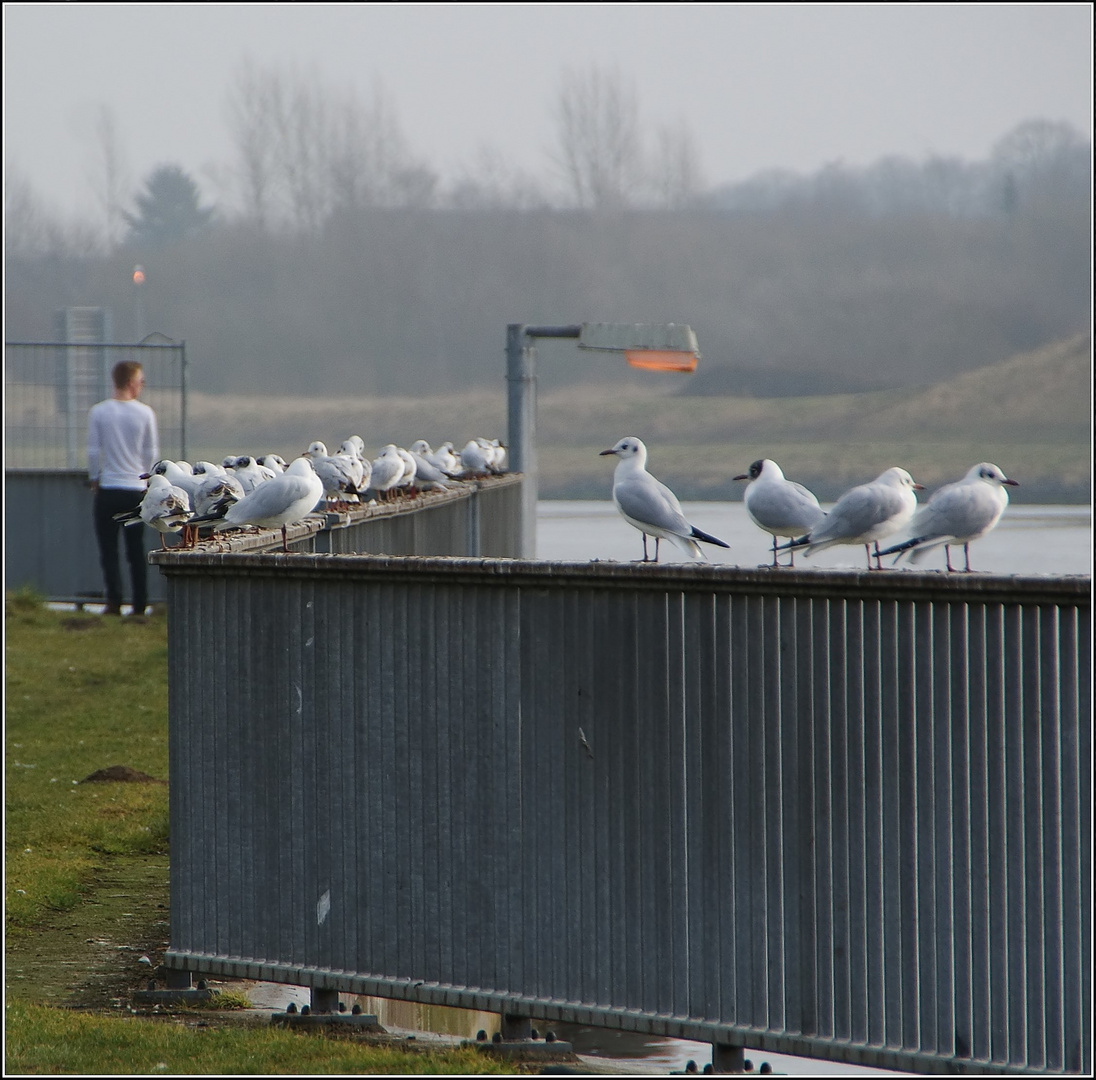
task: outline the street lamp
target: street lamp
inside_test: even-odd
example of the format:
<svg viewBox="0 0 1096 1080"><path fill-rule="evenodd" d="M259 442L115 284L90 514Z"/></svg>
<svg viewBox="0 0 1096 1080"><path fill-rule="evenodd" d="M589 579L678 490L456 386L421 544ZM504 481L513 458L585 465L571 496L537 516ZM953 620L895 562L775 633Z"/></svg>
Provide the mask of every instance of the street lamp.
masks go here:
<svg viewBox="0 0 1096 1080"><path fill-rule="evenodd" d="M511 469L523 474L519 551L522 558L535 559L537 490L535 341L539 338L574 339L580 349L622 353L631 366L644 369L690 373L695 370L700 354L695 333L687 324L629 324L587 323L557 327L510 324L507 329L508 443Z"/></svg>
<svg viewBox="0 0 1096 1080"><path fill-rule="evenodd" d="M136 328L135 341L139 343L144 339L143 288L146 280L146 276L143 267L139 264L134 267L132 275L134 286L135 310L135 320Z"/></svg>

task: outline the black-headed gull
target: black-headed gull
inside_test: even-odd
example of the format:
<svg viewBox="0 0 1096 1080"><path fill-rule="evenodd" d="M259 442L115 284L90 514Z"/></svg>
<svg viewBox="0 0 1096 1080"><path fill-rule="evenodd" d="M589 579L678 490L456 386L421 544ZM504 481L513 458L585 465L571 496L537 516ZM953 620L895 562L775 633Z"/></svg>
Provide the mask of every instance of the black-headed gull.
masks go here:
<svg viewBox="0 0 1096 1080"><path fill-rule="evenodd" d="M282 528L283 550L288 553L286 525L302 520L323 499L323 484L317 475L309 458L301 457L294 460L284 472L261 484L227 510L223 517L214 522L214 531L251 524L263 528Z"/></svg>
<svg viewBox="0 0 1096 1080"><path fill-rule="evenodd" d="M146 524L160 532L162 548L166 548L166 533L179 532L188 522L192 515L188 492L182 488L175 486L161 473L155 473L148 477L148 486L140 504L136 509L114 515L115 520L121 521L126 526Z"/></svg>
<svg viewBox="0 0 1096 1080"><path fill-rule="evenodd" d="M687 557L705 558L697 542L701 540L727 549L729 545L691 525L684 516L679 501L670 489L646 471L647 450L643 442L635 437L624 437L612 448L601 452L601 456L614 455L619 458L614 474L612 497L621 515L643 535L643 562L648 562L647 535L656 537L655 561L658 561L660 539L666 539L677 545Z"/></svg>
<svg viewBox="0 0 1096 1080"><path fill-rule="evenodd" d="M803 546L807 555L837 545L864 545L867 553L869 570L873 569L870 544L875 543L876 569L881 569L878 541L896 533L910 521L917 506L915 491L923 489L904 468L892 467L871 482L852 488L843 495L820 522L806 535L778 548L782 550Z"/></svg>
<svg viewBox="0 0 1096 1080"><path fill-rule="evenodd" d="M325 443L321 441L313 441L306 452L323 485L324 493L327 500L343 507L358 500L359 489L357 485L361 480L363 473L357 458L347 454L329 455Z"/></svg>
<svg viewBox="0 0 1096 1080"><path fill-rule="evenodd" d="M386 499L404 475L404 463L398 452L397 447L393 444L388 444L382 450L379 456L372 461L371 485L380 499Z"/></svg>
<svg viewBox="0 0 1096 1080"><path fill-rule="evenodd" d="M232 469L235 476L242 486L245 494L251 494L257 487L271 479L279 473L261 465L249 455L241 455L236 458Z"/></svg>
<svg viewBox="0 0 1096 1080"><path fill-rule="evenodd" d="M750 465L748 472L734 477L735 481L749 481L743 499L747 513L756 525L773 536L773 567L779 566L777 552L777 537L797 538L808 532L822 520L823 513L814 494L801 484L787 480L779 465L771 459L759 459ZM790 566L794 566L794 549L789 552L791 557Z"/></svg>
<svg viewBox="0 0 1096 1080"><path fill-rule="evenodd" d="M984 536L996 526L1009 502L1006 486L1016 486L1019 482L1008 478L996 464L983 462L970 468L961 480L943 486L932 495L927 503L918 509L910 524L911 539L880 552L882 556L897 553L896 562L908 551L911 562L916 563L930 550L944 545L946 568L951 573L955 569L950 562L950 546L963 544L965 559L965 571L970 572L969 544Z"/></svg>

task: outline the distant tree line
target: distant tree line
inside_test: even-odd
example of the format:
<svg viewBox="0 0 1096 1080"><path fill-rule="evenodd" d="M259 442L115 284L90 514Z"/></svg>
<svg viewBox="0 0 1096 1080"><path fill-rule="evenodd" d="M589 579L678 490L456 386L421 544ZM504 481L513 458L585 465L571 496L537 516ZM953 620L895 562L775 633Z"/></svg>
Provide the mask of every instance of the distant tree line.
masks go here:
<svg viewBox="0 0 1096 1080"><path fill-rule="evenodd" d="M644 123L635 94L617 72L600 68L566 72L557 95L555 161L565 188L551 193L489 149L447 185L411 147L379 86L369 101L329 89L315 75L243 64L225 100L235 147L235 162L208 179L217 200L206 205L198 182L178 163L160 165L126 198L124 156L109 112L99 114L93 162L102 217L98 223L59 224L14 169L6 175L7 338L50 339L55 309L81 303L112 307L121 338L134 305L129 272L140 261L149 276L144 299L148 327L189 341L195 385L207 390L269 389L271 393L413 392L499 383L504 326L509 322L688 321L697 331L705 359L688 392L790 394L921 384L1039 346L1090 325L1091 147L1068 125L1033 119L1004 135L985 161L885 159L861 170L834 164L806 177L772 171L738 184L706 189L688 125L654 128ZM544 377L563 381L596 376L603 370L589 357L560 356Z"/></svg>

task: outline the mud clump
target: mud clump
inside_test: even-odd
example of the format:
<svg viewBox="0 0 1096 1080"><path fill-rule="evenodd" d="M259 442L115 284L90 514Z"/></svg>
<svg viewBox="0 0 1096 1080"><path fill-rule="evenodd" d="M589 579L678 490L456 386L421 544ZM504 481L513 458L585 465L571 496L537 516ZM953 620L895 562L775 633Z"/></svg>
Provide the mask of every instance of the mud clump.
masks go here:
<svg viewBox="0 0 1096 1080"><path fill-rule="evenodd" d="M127 766L115 765L94 772L79 782L83 783L106 782L125 782L166 784L166 781L156 778Z"/></svg>

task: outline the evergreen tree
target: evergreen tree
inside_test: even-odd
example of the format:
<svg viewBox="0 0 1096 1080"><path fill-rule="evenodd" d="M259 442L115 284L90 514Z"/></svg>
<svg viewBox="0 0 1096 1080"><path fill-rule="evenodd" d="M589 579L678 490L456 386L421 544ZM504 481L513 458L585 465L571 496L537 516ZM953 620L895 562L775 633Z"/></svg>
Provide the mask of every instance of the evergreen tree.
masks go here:
<svg viewBox="0 0 1096 1080"><path fill-rule="evenodd" d="M125 218L130 228L129 239L131 243L151 247L161 247L178 241L204 228L213 217L213 208L199 206L199 192L196 182L178 165L163 165L156 168L145 181L144 190L135 195L137 214L124 213Z"/></svg>

